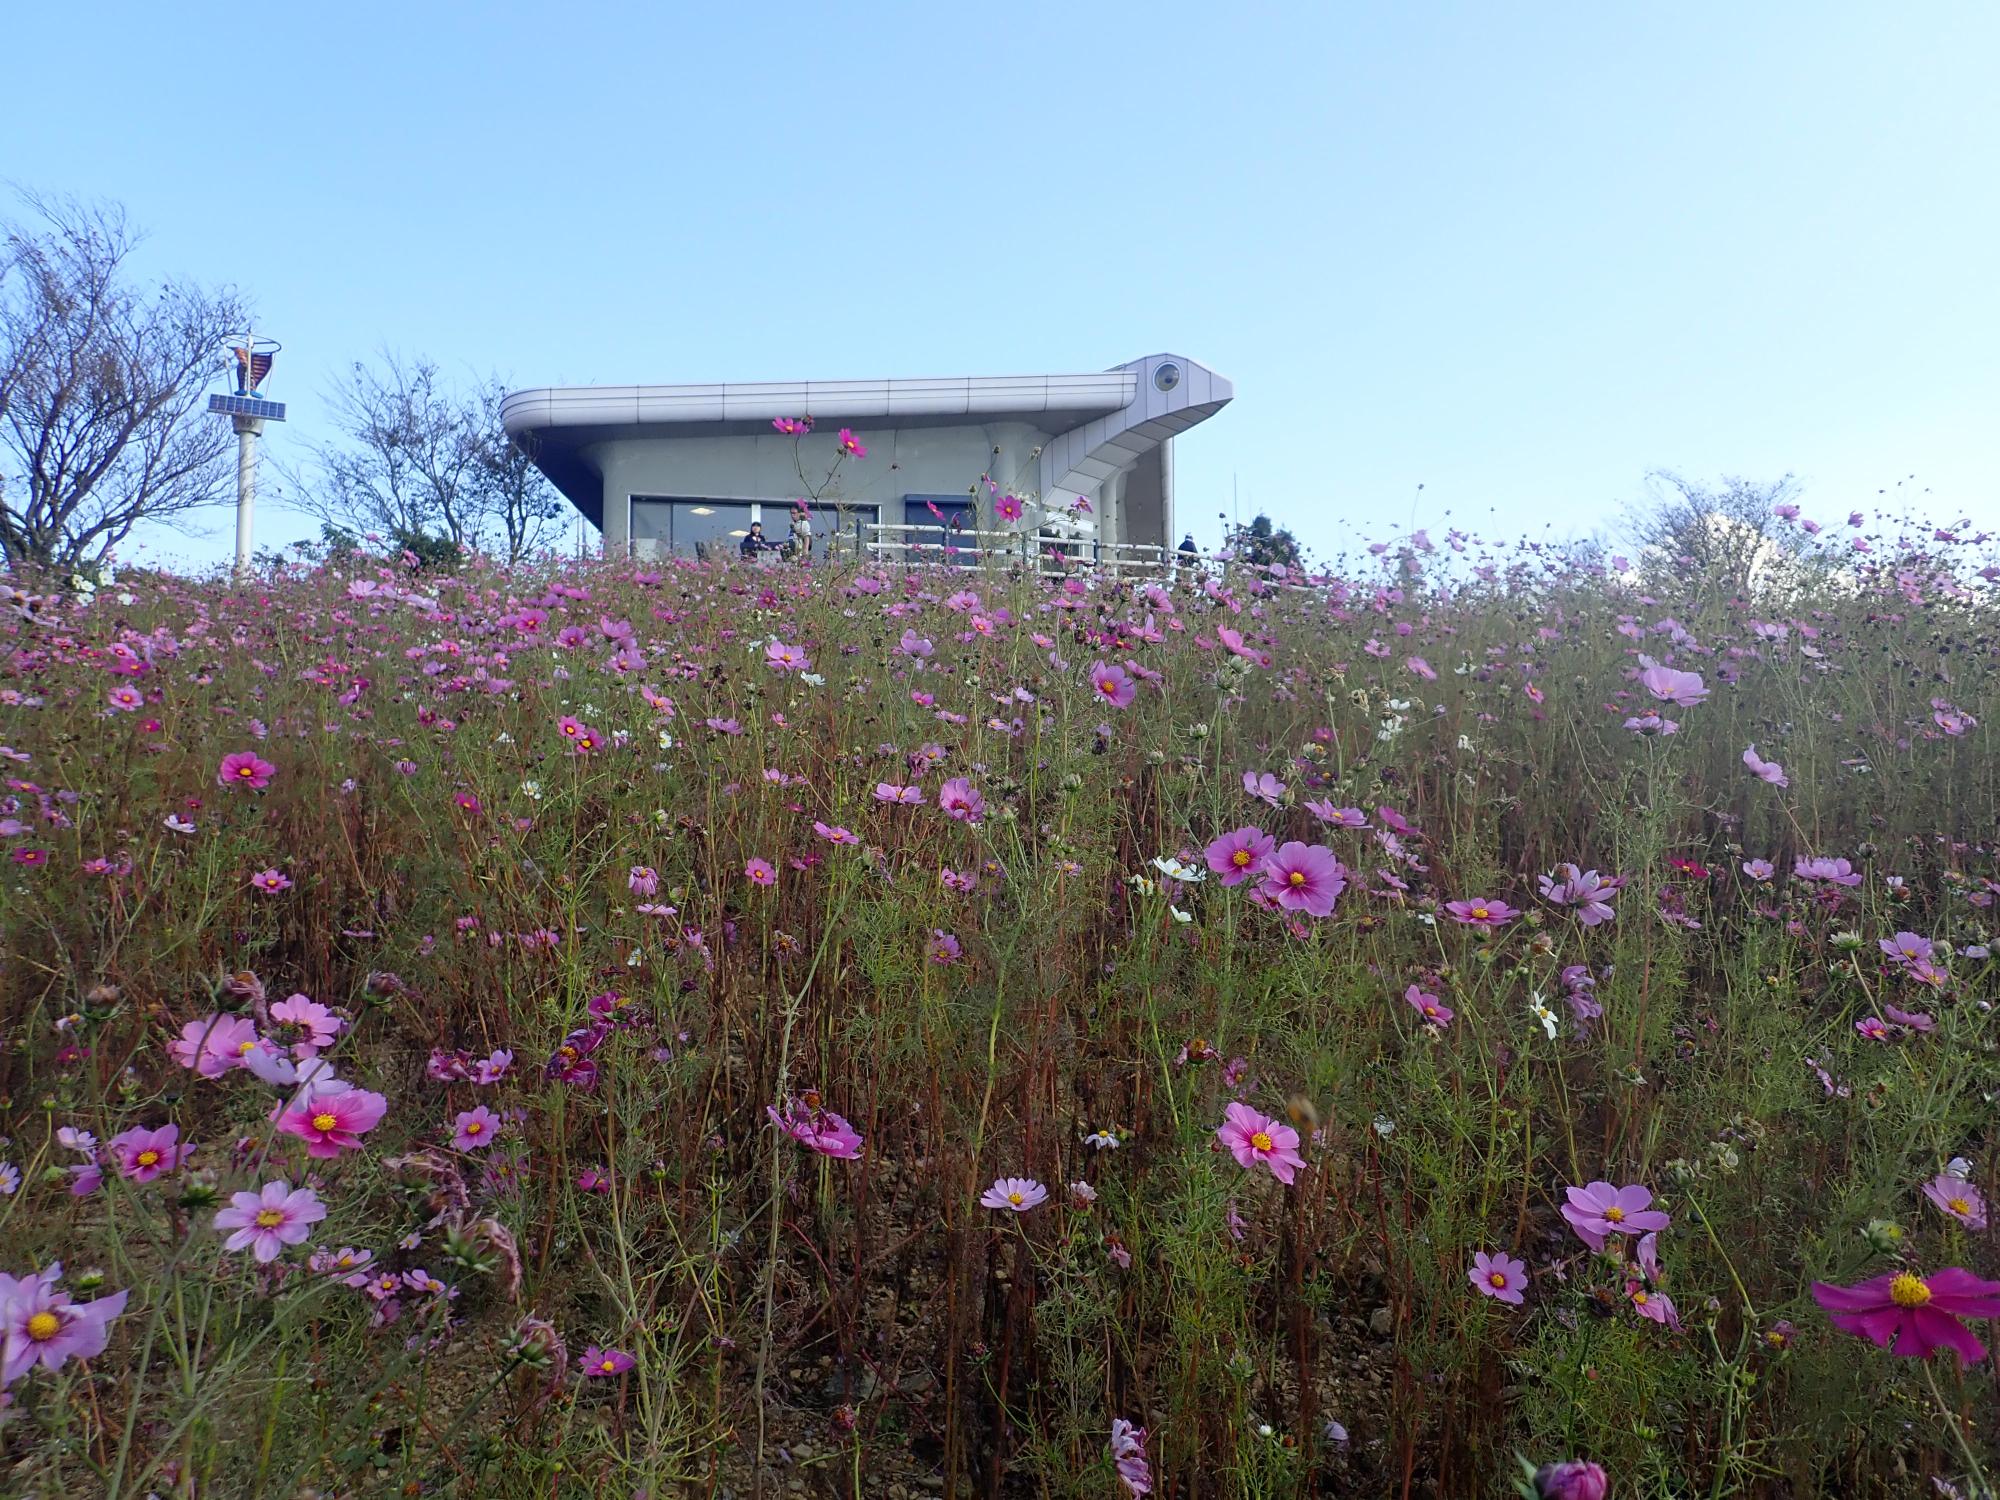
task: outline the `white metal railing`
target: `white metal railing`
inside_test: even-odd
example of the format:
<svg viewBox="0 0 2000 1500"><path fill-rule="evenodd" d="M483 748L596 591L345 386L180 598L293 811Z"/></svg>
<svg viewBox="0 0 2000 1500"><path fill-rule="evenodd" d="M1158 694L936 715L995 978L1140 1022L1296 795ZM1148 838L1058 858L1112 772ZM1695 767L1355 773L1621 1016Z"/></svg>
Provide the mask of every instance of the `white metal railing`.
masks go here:
<svg viewBox="0 0 2000 1500"><path fill-rule="evenodd" d="M985 530L916 523L862 523L856 527L865 553L884 560L910 563L943 561L973 568L984 564L1032 566L1040 576L1060 576L1079 571L1115 576L1168 576L1177 566L1205 566L1210 559L1152 543L1105 542L1089 537L1069 537L1034 529Z"/></svg>

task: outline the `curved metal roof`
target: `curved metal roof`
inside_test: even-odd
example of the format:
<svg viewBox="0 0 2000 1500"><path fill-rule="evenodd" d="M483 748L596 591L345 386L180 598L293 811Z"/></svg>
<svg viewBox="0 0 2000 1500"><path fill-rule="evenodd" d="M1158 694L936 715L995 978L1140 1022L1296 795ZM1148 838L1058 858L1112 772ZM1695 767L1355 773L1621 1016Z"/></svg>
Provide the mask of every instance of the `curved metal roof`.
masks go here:
<svg viewBox="0 0 2000 1500"><path fill-rule="evenodd" d="M1161 353L1100 372L1055 375L543 388L510 393L500 407L505 430L584 514L601 525L601 478L579 450L586 444L612 439L760 433L777 417L802 416L874 429L1020 420L1053 435L1041 459L1042 490L1088 492L1138 454L1221 409L1234 395L1229 381L1187 358ZM1165 389L1157 372L1171 365L1179 374Z"/></svg>

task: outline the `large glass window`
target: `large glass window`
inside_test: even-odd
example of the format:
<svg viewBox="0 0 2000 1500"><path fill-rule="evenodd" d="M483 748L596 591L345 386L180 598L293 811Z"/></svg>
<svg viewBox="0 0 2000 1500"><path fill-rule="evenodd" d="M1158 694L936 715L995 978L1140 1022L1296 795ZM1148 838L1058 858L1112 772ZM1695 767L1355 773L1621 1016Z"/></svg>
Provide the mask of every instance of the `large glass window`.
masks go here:
<svg viewBox="0 0 2000 1500"><path fill-rule="evenodd" d="M979 528L978 510L971 499L963 494L952 496L910 494L904 496L904 523L913 529L900 533L900 539L919 550L912 553L913 561L918 557L927 562L945 561L964 566L976 566L979 560L983 540L971 534Z"/></svg>
<svg viewBox="0 0 2000 1500"><path fill-rule="evenodd" d="M695 498L636 497L632 497L631 534L636 552L676 552L703 558L735 555L756 517L756 509L750 502Z"/></svg>

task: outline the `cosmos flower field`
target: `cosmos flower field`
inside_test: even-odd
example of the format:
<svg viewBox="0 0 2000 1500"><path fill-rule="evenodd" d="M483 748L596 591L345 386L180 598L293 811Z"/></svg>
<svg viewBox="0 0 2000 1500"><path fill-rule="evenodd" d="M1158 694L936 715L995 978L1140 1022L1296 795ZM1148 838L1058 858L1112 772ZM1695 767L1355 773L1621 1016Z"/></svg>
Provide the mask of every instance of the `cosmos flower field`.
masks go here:
<svg viewBox="0 0 2000 1500"><path fill-rule="evenodd" d="M1123 582L984 569L600 562L419 574L392 557L235 583L134 573L86 598L14 594L0 658L5 1054L0 1059L0 1472L9 1495L613 1495L1734 1496L1988 1495L1996 1458L1996 966L1995 568L1981 537L1855 519L1826 529L1839 561L1738 595L1699 575L1644 577L1587 553L1418 535L1306 575L1233 564Z"/></svg>

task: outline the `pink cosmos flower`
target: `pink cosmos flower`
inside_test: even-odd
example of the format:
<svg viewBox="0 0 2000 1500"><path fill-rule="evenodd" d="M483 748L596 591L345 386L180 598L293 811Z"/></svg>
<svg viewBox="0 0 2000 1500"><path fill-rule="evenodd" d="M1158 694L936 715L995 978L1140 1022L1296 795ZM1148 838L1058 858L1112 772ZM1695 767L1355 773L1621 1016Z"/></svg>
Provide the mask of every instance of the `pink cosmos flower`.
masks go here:
<svg viewBox="0 0 2000 1500"><path fill-rule="evenodd" d="M1745 751L1742 758L1743 762L1753 775L1768 783L1781 788L1788 787L1789 783L1781 764L1760 758L1753 743Z"/></svg>
<svg viewBox="0 0 2000 1500"><path fill-rule="evenodd" d="M1306 1164L1298 1149L1300 1137L1296 1130L1260 1113L1240 1101L1230 1101L1225 1110L1225 1121L1215 1132L1217 1139L1230 1150L1239 1165L1249 1170L1263 1165L1282 1184L1291 1185L1297 1169Z"/></svg>
<svg viewBox="0 0 2000 1500"><path fill-rule="evenodd" d="M483 1149L491 1144L503 1123L500 1117L481 1104L470 1110L458 1112L453 1122L453 1146L460 1151Z"/></svg>
<svg viewBox="0 0 2000 1500"><path fill-rule="evenodd" d="M854 436L849 428L841 428L837 440L837 447L840 453L857 458L865 458L867 450Z"/></svg>
<svg viewBox="0 0 2000 1500"><path fill-rule="evenodd" d="M1274 807L1279 805L1287 789L1285 784L1269 772L1245 771L1242 776L1242 785L1247 794Z"/></svg>
<svg viewBox="0 0 2000 1500"><path fill-rule="evenodd" d="M783 671L805 672L810 670L811 662L804 650L775 639L768 643L765 649L766 664L776 670Z"/></svg>
<svg viewBox="0 0 2000 1500"><path fill-rule="evenodd" d="M651 867L642 865L631 866L628 873L628 889L634 894L649 898L656 894L659 886L660 877L657 871Z"/></svg>
<svg viewBox="0 0 2000 1500"><path fill-rule="evenodd" d="M1987 1227L1986 1208L1980 1191L1969 1181L1946 1174L1941 1174L1922 1187L1923 1194L1943 1212L1975 1231L1984 1231Z"/></svg>
<svg viewBox="0 0 2000 1500"><path fill-rule="evenodd" d="M876 784L874 794L876 801L891 805L915 806L923 804L924 799L922 789L916 786L885 783Z"/></svg>
<svg viewBox="0 0 2000 1500"><path fill-rule="evenodd" d="M223 756L216 778L218 785L263 790L276 774L276 767L260 758L252 751L239 751Z"/></svg>
<svg viewBox="0 0 2000 1500"><path fill-rule="evenodd" d="M938 805L954 820L975 824L982 820L985 808L984 796L964 777L948 779L939 790Z"/></svg>
<svg viewBox="0 0 2000 1500"><path fill-rule="evenodd" d="M1152 1492L1153 1481L1145 1449L1147 1430L1118 1417L1112 1421L1108 1447L1118 1477L1130 1495L1140 1500Z"/></svg>
<svg viewBox="0 0 2000 1500"><path fill-rule="evenodd" d="M837 846L858 845L861 841L858 835L842 826L828 824L815 819L813 826L818 835Z"/></svg>
<svg viewBox="0 0 2000 1500"><path fill-rule="evenodd" d="M777 877L775 869L770 863L760 858L753 857L747 860L744 869L744 874L752 883L761 887L770 887L776 885Z"/></svg>
<svg viewBox="0 0 2000 1500"><path fill-rule="evenodd" d="M1557 866L1556 872L1539 877L1540 891L1544 898L1555 904L1575 907L1578 920L1587 928L1615 919L1616 910L1609 904L1628 882L1624 876L1603 877L1596 870L1582 871L1573 862Z"/></svg>
<svg viewBox="0 0 2000 1500"><path fill-rule="evenodd" d="M1891 1029L1882 1018L1871 1015L1854 1022L1855 1030L1866 1039L1877 1041L1889 1041L1892 1035Z"/></svg>
<svg viewBox="0 0 2000 1500"><path fill-rule="evenodd" d="M1136 696L1136 682L1124 668L1098 659L1090 668L1090 678L1094 691L1100 700L1121 709L1130 705Z"/></svg>
<svg viewBox="0 0 2000 1500"><path fill-rule="evenodd" d="M293 882L277 868L270 868L253 875L249 882L252 889L269 894L275 894L292 888Z"/></svg>
<svg viewBox="0 0 2000 1500"><path fill-rule="evenodd" d="M1347 883L1347 870L1331 852L1322 846L1291 841L1266 856L1261 869L1265 880L1260 890L1279 907L1317 917L1328 916Z"/></svg>
<svg viewBox="0 0 2000 1500"><path fill-rule="evenodd" d="M1846 1289L1817 1281L1810 1286L1814 1297L1836 1328L1865 1338L1898 1357L1926 1357L1939 1348L1952 1349L1965 1363L1978 1363L1987 1352L1959 1318L2000 1318L2000 1282L1986 1281L1962 1269L1950 1268L1926 1277L1910 1271L1890 1272Z"/></svg>
<svg viewBox="0 0 2000 1500"><path fill-rule="evenodd" d="M70 1359L89 1360L102 1353L108 1342L110 1322L122 1314L130 1294L127 1290L79 1304L58 1288L60 1266L52 1266L42 1272L19 1278L0 1273L0 1386L11 1385L38 1365L53 1372Z"/></svg>
<svg viewBox="0 0 2000 1500"><path fill-rule="evenodd" d="M1795 873L1800 880L1821 881L1842 886L1852 887L1862 883L1862 875L1853 871L1850 861L1844 858L1815 857L1808 859L1800 859L1795 862Z"/></svg>
<svg viewBox="0 0 2000 1500"><path fill-rule="evenodd" d="M1412 983L1405 991L1404 999L1424 1017L1426 1021L1442 1028L1449 1026L1456 1013L1453 1009L1444 1005L1438 996L1427 992Z"/></svg>
<svg viewBox="0 0 2000 1500"><path fill-rule="evenodd" d="M767 1113L774 1124L800 1144L822 1155L841 1160L859 1160L864 1148L864 1139L845 1118L836 1113L813 1107L797 1099L788 1101L783 1115L774 1106L767 1106Z"/></svg>
<svg viewBox="0 0 2000 1500"><path fill-rule="evenodd" d="M169 1055L182 1067L192 1069L205 1078L215 1078L230 1070L244 1065L245 1056L258 1046L255 1024L244 1016L213 1015L184 1024L180 1037L168 1044Z"/></svg>
<svg viewBox="0 0 2000 1500"><path fill-rule="evenodd" d="M602 1348L591 1344L585 1349L579 1368L587 1378L603 1378L614 1377L634 1368L637 1361L629 1353L613 1348Z"/></svg>
<svg viewBox="0 0 2000 1500"><path fill-rule="evenodd" d="M366 1090L352 1088L329 1094L315 1091L294 1101L279 1119L278 1130L305 1140L309 1157L328 1160L361 1146L360 1137L378 1125L386 1113L387 1103L385 1096Z"/></svg>
<svg viewBox="0 0 2000 1500"><path fill-rule="evenodd" d="M1878 947L1885 955L1899 962L1906 963L1918 960L1929 960L1935 951L1932 941L1912 932L1898 931L1893 938L1878 939Z"/></svg>
<svg viewBox="0 0 2000 1500"><path fill-rule="evenodd" d="M1775 868L1770 861L1759 858L1743 861L1741 868L1744 874L1750 879L1759 883L1769 882L1775 874Z"/></svg>
<svg viewBox="0 0 2000 1500"><path fill-rule="evenodd" d="M1656 699L1685 708L1700 704L1710 694L1700 674L1680 671L1662 666L1655 665L1646 668L1639 676L1639 683Z"/></svg>
<svg viewBox="0 0 2000 1500"><path fill-rule="evenodd" d="M1609 1479L1600 1465L1587 1461L1569 1461L1540 1467L1535 1472L1533 1480L1538 1500L1605 1500L1609 1493Z"/></svg>
<svg viewBox="0 0 2000 1500"><path fill-rule="evenodd" d="M1261 875L1265 859L1275 850L1277 841L1253 825L1246 825L1219 836L1207 845L1204 852L1209 869L1219 875L1223 886L1236 886Z"/></svg>
<svg viewBox="0 0 2000 1500"><path fill-rule="evenodd" d="M1681 1327L1677 1311L1670 1297L1637 1281L1627 1281L1626 1295L1636 1311L1643 1317L1677 1330Z"/></svg>
<svg viewBox="0 0 2000 1500"><path fill-rule="evenodd" d="M1475 1254L1473 1265L1468 1274L1469 1281L1484 1295L1514 1305L1521 1305L1524 1301L1523 1291L1528 1283L1525 1263L1502 1252L1490 1253L1482 1251Z"/></svg>
<svg viewBox="0 0 2000 1500"><path fill-rule="evenodd" d="M273 1042L290 1037L290 1050L295 1058L302 1061L315 1057L338 1037L343 1023L331 1010L302 994L295 993L271 1006L270 1013L273 1024Z"/></svg>
<svg viewBox="0 0 2000 1500"><path fill-rule="evenodd" d="M1048 1194L1046 1187L1034 1179L1003 1177L996 1180L980 1199L980 1206L995 1210L1025 1212L1046 1201Z"/></svg>
<svg viewBox="0 0 2000 1500"><path fill-rule="evenodd" d="M280 1179L264 1185L258 1192L238 1192L232 1195L232 1206L218 1211L214 1223L217 1230L234 1230L223 1243L228 1252L251 1248L256 1262L267 1263L278 1257L285 1246L303 1243L310 1235L309 1225L324 1219L327 1210L311 1188L292 1189L286 1180Z"/></svg>
<svg viewBox="0 0 2000 1500"><path fill-rule="evenodd" d="M994 506L995 515L1001 522L1012 523L1021 519L1024 513L1023 502L1016 495L1006 494L997 499Z"/></svg>
<svg viewBox="0 0 2000 1500"><path fill-rule="evenodd" d="M165 1173L177 1170L194 1147L179 1142L179 1126L171 1123L152 1129L132 1128L112 1137L106 1144L122 1175L131 1180L149 1183Z"/></svg>
<svg viewBox="0 0 2000 1500"><path fill-rule="evenodd" d="M1464 925L1496 929L1518 916L1519 912L1502 901L1483 898L1448 903L1446 909L1453 918Z"/></svg>
<svg viewBox="0 0 2000 1500"><path fill-rule="evenodd" d="M1649 1207L1653 1197L1649 1189L1637 1184L1618 1187L1599 1179L1583 1187L1572 1186L1566 1189L1567 1200L1560 1212L1576 1234L1594 1251L1602 1250L1609 1234L1642 1234L1668 1228L1671 1216Z"/></svg>

